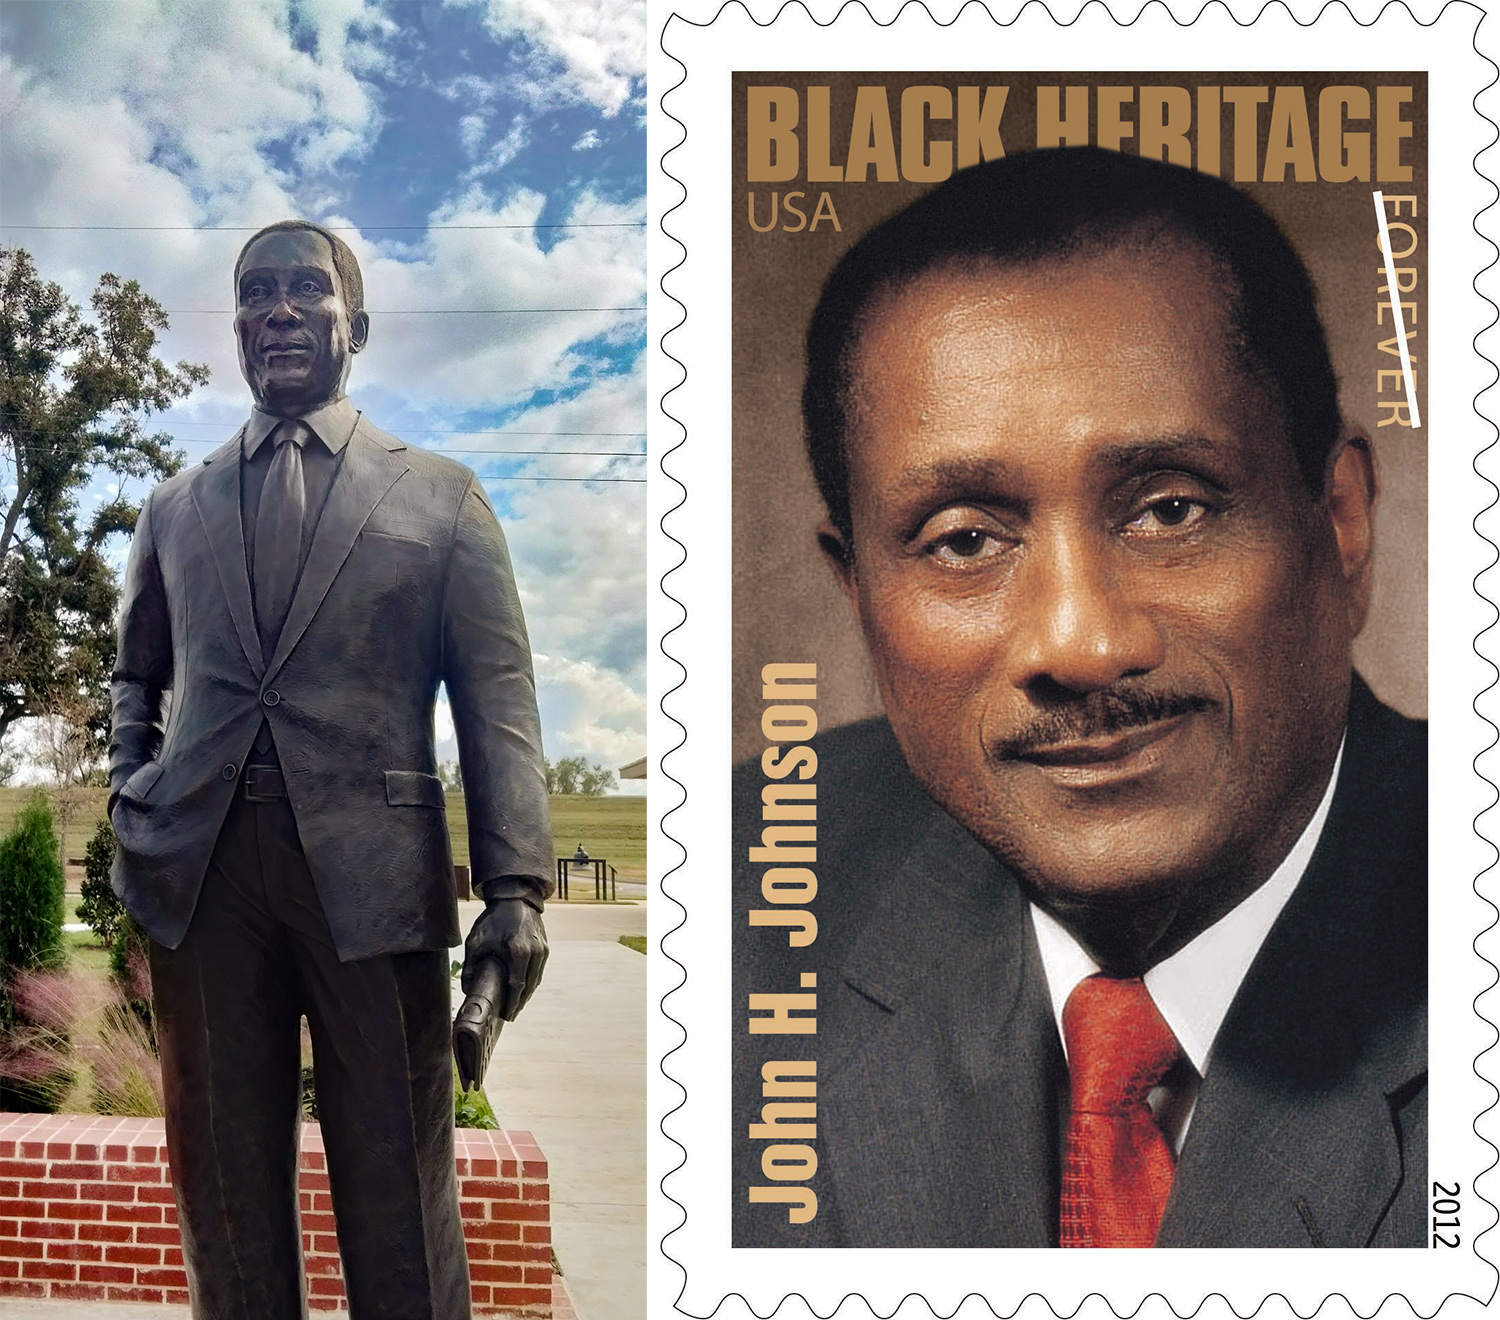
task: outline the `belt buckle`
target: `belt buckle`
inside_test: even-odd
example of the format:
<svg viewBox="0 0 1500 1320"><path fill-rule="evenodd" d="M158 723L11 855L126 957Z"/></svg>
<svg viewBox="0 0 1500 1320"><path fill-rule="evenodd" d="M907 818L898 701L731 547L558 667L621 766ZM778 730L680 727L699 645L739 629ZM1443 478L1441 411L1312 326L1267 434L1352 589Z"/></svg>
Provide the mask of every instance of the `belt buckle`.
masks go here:
<svg viewBox="0 0 1500 1320"><path fill-rule="evenodd" d="M244 797L251 802L270 802L280 800L286 797L284 781L279 767L262 765L247 765L245 769L244 788ZM263 787L256 786L259 780L267 781Z"/></svg>

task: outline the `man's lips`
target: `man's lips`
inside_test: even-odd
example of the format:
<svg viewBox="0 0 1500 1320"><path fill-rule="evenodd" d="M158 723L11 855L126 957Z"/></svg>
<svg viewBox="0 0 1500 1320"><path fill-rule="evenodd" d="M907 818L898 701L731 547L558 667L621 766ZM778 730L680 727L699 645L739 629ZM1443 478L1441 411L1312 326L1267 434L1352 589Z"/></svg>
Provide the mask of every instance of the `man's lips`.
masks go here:
<svg viewBox="0 0 1500 1320"><path fill-rule="evenodd" d="M1117 765L1150 748L1176 731L1186 719L1186 715L1179 715L1127 731L1098 737L1084 738L1032 748L1015 756L1015 759L1045 768L1106 767Z"/></svg>

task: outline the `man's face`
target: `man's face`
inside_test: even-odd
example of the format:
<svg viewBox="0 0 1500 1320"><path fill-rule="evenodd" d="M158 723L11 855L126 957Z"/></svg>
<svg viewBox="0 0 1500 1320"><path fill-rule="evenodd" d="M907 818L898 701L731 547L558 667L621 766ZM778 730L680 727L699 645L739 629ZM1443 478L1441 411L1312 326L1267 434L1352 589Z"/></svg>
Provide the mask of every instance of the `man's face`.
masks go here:
<svg viewBox="0 0 1500 1320"><path fill-rule="evenodd" d="M329 243L321 234L305 230L278 230L257 238L244 255L237 282L236 332L242 373L258 403L276 413L305 412L341 395L352 355L362 348L368 332L368 318L362 310L351 315L346 306Z"/></svg>
<svg viewBox="0 0 1500 1320"><path fill-rule="evenodd" d="M854 557L838 572L856 607L891 723L913 769L928 791L1062 915L1155 905L1162 925L1207 923L1268 876L1317 807L1342 734L1350 677L1349 647L1366 610L1373 472L1361 437L1341 444L1322 498L1307 491L1268 392L1236 367L1226 307L1210 258L1197 247L1173 244L1012 268L986 264L941 267L875 299L854 352L848 445Z"/></svg>

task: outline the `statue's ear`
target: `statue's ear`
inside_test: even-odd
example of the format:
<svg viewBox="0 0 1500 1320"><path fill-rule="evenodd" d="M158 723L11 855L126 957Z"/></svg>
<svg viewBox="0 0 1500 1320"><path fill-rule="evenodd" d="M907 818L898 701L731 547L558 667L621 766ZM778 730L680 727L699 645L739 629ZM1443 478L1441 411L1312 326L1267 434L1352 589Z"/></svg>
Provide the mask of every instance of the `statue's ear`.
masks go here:
<svg viewBox="0 0 1500 1320"><path fill-rule="evenodd" d="M353 314L350 319L350 351L356 353L364 347L368 339L369 329L369 317L367 312L362 309Z"/></svg>

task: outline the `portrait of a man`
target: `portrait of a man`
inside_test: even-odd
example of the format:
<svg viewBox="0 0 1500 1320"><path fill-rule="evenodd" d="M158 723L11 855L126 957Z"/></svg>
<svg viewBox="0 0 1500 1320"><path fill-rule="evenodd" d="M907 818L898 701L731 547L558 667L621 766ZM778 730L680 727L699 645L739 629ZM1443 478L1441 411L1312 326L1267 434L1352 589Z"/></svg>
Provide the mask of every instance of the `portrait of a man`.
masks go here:
<svg viewBox="0 0 1500 1320"><path fill-rule="evenodd" d="M735 1035L735 1246L1420 1246L1426 1244L1426 728L1376 699L1350 658L1370 607L1379 478L1368 435L1344 418L1311 278L1277 224L1245 193L1207 173L1094 147L1025 151L964 169L854 242L827 280L808 328L802 406L807 454L827 513L816 538L863 635L884 715L816 733L817 943L736 933L737 987L817 986L817 1037ZM762 1112L767 1061L816 1057L816 1215L801 1225L745 1194L763 1175L764 1143L744 1139ZM758 759L735 772L736 911L759 906L764 867L747 864L772 791Z"/></svg>
<svg viewBox="0 0 1500 1320"><path fill-rule="evenodd" d="M239 362L255 403L245 426L205 460L151 489L133 538L123 590L113 696L109 812L119 842L112 883L149 938L171 1165L195 1314L220 1320L289 1320L307 1314L296 1193L301 1018L307 1019L350 1311L368 1317L469 1316L470 1290L454 1169L449 948L461 941L443 791L434 750L434 702L441 683L451 702L463 773L473 877L487 905L468 939L464 986L489 957L501 964L504 1017L513 1018L537 985L547 953L540 912L553 884L548 808L530 649L504 538L476 476L457 462L407 445L373 425L344 394L351 365L371 333L358 262L336 233L296 220L264 228L246 243L233 272Z"/></svg>

